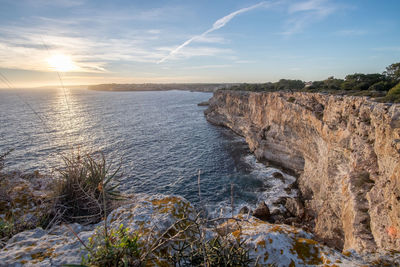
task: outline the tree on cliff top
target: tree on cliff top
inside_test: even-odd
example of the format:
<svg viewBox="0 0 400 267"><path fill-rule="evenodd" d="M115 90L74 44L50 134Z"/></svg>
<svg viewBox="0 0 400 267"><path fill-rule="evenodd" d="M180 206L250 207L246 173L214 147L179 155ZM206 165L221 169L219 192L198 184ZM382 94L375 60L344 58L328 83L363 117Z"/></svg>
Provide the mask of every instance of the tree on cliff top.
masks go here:
<svg viewBox="0 0 400 267"><path fill-rule="evenodd" d="M397 81L400 81L400 62L396 63L394 63L387 67L385 72L384 73L389 79Z"/></svg>

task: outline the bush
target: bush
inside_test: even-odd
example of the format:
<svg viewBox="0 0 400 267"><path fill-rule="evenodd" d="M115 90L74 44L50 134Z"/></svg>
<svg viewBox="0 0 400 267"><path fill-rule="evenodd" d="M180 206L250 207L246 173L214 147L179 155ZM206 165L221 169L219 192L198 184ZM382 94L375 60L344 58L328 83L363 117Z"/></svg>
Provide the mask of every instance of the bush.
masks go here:
<svg viewBox="0 0 400 267"><path fill-rule="evenodd" d="M7 240L15 233L14 224L8 220L0 219L0 248L2 247L4 242Z"/></svg>
<svg viewBox="0 0 400 267"><path fill-rule="evenodd" d="M121 196L117 189L118 185L111 182L115 179L120 167L114 172L110 174L110 168L106 163L104 155L100 153L96 155L87 154L83 156L77 155L63 158L65 166L60 170L61 178L56 183L54 190L54 206L55 220L69 223L74 222L85 224L97 223L104 217L114 208L116 200L121 200Z"/></svg>
<svg viewBox="0 0 400 267"><path fill-rule="evenodd" d="M384 100L396 103L400 103L400 83L399 83L391 89L389 91L386 96Z"/></svg>
<svg viewBox="0 0 400 267"><path fill-rule="evenodd" d="M93 266L108 266L112 267L125 266L141 266L140 261L140 247L138 234L130 232L128 228L126 228L121 224L118 230L112 230L108 232L104 229L99 229L89 240L87 248L89 252L87 258L82 260L82 264Z"/></svg>
<svg viewBox="0 0 400 267"><path fill-rule="evenodd" d="M98 228L94 235L90 237L87 245L81 240L77 234L73 232L88 252L88 256L81 261L81 265L67 265L70 266L153 266L154 262L171 266L233 266L250 266L253 261L249 255L249 249L245 246L244 242L232 236L230 236L228 232L222 233L218 229L214 229L215 237L210 237L208 230L209 220L198 217L193 220L187 218L183 218L175 222L164 232L159 236L152 233L147 233L146 240L141 240L138 233L132 232L121 224L117 230L113 229L109 230L105 221L104 228Z"/></svg>

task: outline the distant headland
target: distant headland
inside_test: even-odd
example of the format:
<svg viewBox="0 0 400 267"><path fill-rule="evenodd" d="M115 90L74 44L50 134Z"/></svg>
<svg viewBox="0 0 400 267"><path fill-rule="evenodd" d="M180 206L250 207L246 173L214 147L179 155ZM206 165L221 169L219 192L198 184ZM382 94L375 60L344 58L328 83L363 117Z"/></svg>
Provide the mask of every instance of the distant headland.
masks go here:
<svg viewBox="0 0 400 267"><path fill-rule="evenodd" d="M228 83L172 83L162 84L154 83L132 84L120 84L113 83L109 84L105 84L93 85L88 86L88 90L107 91L156 91L179 90L191 91L208 92L213 92L220 89L228 88L238 84Z"/></svg>

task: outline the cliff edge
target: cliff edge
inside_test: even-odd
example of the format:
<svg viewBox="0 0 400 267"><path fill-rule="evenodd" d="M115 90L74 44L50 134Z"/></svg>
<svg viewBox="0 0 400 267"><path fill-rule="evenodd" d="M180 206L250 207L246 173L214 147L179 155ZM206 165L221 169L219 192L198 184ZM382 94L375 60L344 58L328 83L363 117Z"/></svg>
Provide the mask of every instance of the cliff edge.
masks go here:
<svg viewBox="0 0 400 267"><path fill-rule="evenodd" d="M373 102L364 97L337 96L314 93L295 93L273 92L266 93L231 91L223 91L215 92L205 113L207 120L214 124L228 127L238 134L245 137L250 148L259 160L266 160L298 173L298 183L306 209L308 218L310 218L315 235L329 245L345 250L353 249L360 253L378 250L399 250L400 246L400 106Z"/></svg>

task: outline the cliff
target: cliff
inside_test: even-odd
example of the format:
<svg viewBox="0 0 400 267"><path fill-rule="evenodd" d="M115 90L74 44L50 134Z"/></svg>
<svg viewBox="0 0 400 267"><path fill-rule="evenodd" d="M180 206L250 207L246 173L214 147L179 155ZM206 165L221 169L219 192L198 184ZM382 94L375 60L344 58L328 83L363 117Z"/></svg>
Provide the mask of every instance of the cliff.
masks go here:
<svg viewBox="0 0 400 267"><path fill-rule="evenodd" d="M228 127L238 134L245 137L250 148L259 160L266 160L298 173L298 184L306 210L307 217L310 218L315 235L328 244L344 250L353 249L359 252L368 252L378 250L399 250L400 246L400 105L393 105L374 102L362 97L337 96L314 93L285 93L281 92L265 93L230 91L217 91L210 100L210 106L205 112L207 120L214 124Z"/></svg>

